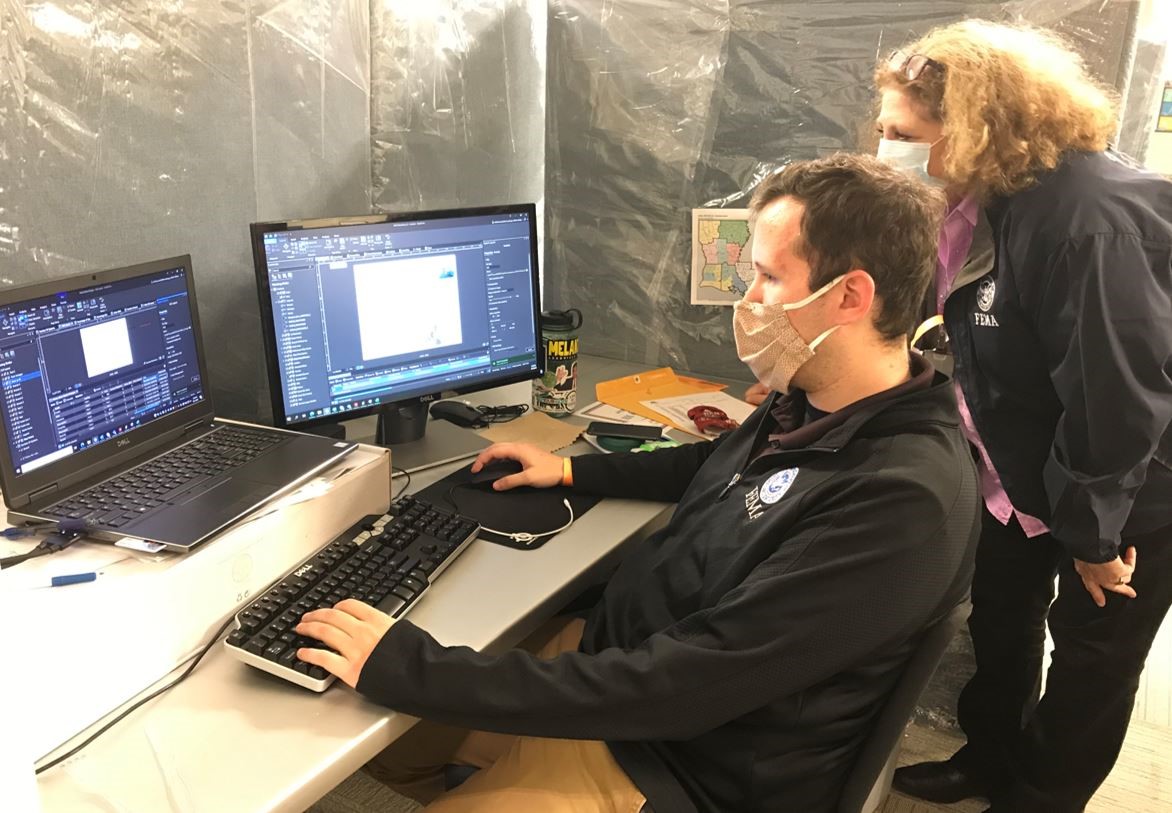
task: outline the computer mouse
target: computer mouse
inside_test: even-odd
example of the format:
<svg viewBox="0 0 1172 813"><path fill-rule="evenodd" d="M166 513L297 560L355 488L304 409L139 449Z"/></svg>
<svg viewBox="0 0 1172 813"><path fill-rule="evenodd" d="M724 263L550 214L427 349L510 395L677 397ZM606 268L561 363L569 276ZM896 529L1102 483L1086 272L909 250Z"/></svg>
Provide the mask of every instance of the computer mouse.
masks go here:
<svg viewBox="0 0 1172 813"><path fill-rule="evenodd" d="M483 415L474 407L462 401L450 400L442 400L432 404L429 411L430 416L434 419L442 419L447 420L459 426L469 428L476 428L486 425Z"/></svg>
<svg viewBox="0 0 1172 813"><path fill-rule="evenodd" d="M467 482L468 485L475 485L483 483L491 483L503 477L518 473L523 469L522 464L517 461L509 459L499 459L486 464L482 470L472 475Z"/></svg>

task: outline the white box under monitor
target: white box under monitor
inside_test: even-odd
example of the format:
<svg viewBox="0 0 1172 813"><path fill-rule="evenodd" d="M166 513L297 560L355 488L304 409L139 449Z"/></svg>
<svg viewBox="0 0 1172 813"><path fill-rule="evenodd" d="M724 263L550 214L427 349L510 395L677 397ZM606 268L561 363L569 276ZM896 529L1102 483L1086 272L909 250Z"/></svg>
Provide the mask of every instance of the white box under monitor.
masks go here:
<svg viewBox="0 0 1172 813"><path fill-rule="evenodd" d="M298 563L365 515L383 513L389 505L391 484L390 452L383 448L364 445L296 491L268 504L188 554L141 554L103 543L83 541L56 555L30 560L0 573L0 592L5 610L28 620L17 637L23 649L18 666L7 666L6 698L20 697L26 711L14 727L24 752L38 761L190 659L235 611ZM62 587L47 587L53 574L99 571L96 581Z"/></svg>

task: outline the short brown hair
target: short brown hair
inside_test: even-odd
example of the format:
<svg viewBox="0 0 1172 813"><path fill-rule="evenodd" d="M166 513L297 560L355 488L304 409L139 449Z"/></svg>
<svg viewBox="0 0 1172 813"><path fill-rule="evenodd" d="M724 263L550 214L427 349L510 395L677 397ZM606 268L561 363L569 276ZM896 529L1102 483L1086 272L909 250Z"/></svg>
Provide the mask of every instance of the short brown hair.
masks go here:
<svg viewBox="0 0 1172 813"><path fill-rule="evenodd" d="M918 322L927 286L936 268L938 232L946 203L942 193L870 156L844 153L820 159L793 163L764 180L754 192L750 210L754 218L769 204L783 197L791 197L804 205L799 237L793 251L811 266L809 289L815 290L854 268L865 270L874 279L878 309L872 319L882 338L893 341L908 336Z"/></svg>
<svg viewBox="0 0 1172 813"><path fill-rule="evenodd" d="M1079 54L1055 34L1024 25L1009 25L980 20L968 20L936 29L901 49L905 54L926 56L944 68L924 70L914 81L884 61L874 74L877 88L902 90L923 117L942 122L949 141L942 168L947 181L983 196L1012 194L1033 185L1039 172L1053 169L1068 150L1099 152L1107 148L1117 128L1117 104L1114 93L1091 76Z"/></svg>

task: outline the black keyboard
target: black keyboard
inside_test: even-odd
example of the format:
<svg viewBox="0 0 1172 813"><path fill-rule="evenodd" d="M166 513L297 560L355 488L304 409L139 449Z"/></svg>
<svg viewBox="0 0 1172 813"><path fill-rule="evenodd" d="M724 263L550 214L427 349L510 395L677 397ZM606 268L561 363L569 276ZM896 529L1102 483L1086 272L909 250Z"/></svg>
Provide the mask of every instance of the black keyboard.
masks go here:
<svg viewBox="0 0 1172 813"><path fill-rule="evenodd" d="M414 497L403 497L391 506L387 514L367 516L312 555L236 615L236 627L224 641L228 651L246 663L314 691L324 691L335 679L322 668L297 659L296 652L301 647L326 648L319 640L299 636L292 631L306 611L333 606L346 598L357 598L398 619L407 612L441 572L469 545L480 526L470 519L444 511Z"/></svg>
<svg viewBox="0 0 1172 813"><path fill-rule="evenodd" d="M116 528L168 502L172 497L183 493L201 482L241 466L284 439L281 434L224 425L199 438L46 508L43 513L50 517L79 519L96 526Z"/></svg>

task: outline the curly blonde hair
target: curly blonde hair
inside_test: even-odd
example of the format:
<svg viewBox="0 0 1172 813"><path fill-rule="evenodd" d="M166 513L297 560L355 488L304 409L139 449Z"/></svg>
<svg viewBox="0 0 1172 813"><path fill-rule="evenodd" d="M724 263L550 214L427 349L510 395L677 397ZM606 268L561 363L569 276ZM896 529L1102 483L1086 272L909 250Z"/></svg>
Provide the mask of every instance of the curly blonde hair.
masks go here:
<svg viewBox="0 0 1172 813"><path fill-rule="evenodd" d="M969 20L936 29L901 49L906 55L921 54L944 66L943 72L929 65L915 81L883 62L874 75L878 89L901 89L923 116L943 123L949 146L944 159L946 180L981 194L1008 195L1033 185L1038 173L1055 168L1066 151L1101 151L1107 148L1117 130L1117 103L1115 94L1090 76L1080 56L1055 35L1028 26L1000 24L981 20Z"/></svg>

